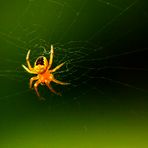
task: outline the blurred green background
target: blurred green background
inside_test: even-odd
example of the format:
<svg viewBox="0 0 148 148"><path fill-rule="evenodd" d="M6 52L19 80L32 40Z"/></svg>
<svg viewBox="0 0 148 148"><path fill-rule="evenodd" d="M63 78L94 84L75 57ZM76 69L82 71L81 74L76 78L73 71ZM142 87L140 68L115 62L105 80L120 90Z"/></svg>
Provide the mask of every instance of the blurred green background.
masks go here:
<svg viewBox="0 0 148 148"><path fill-rule="evenodd" d="M0 148L99 148L148 148L148 139L148 90L147 92L148 85L147 50L148 28L148 12L146 0L95 0L91 1L85 0L22 0L4 1L0 0L0 42L0 79L1 83L0 92ZM65 66L55 73L55 77L61 81L70 82L71 86L61 86L52 84L55 90L62 93L62 98L53 94L44 86L39 86L39 92L47 101L39 101L34 91L29 89L29 79L33 76L24 71L20 64L26 64L25 59L28 49L31 49L30 59L32 64L39 55L49 56L50 46L53 43L55 52L53 67L66 60Z"/></svg>

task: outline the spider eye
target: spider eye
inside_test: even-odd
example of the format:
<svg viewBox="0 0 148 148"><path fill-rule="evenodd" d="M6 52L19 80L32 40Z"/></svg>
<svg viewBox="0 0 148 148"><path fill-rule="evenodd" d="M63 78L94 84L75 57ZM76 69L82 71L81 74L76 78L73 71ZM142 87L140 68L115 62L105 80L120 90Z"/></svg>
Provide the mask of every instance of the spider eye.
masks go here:
<svg viewBox="0 0 148 148"><path fill-rule="evenodd" d="M36 62L36 65L44 65L44 58L43 57L39 57Z"/></svg>

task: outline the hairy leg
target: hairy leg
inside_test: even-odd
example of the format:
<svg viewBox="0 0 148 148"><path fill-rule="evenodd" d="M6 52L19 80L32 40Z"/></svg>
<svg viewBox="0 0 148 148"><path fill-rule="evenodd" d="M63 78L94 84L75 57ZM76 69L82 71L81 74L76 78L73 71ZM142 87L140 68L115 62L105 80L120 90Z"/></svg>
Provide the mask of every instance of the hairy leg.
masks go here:
<svg viewBox="0 0 148 148"><path fill-rule="evenodd" d="M40 97L40 95L38 91L38 85L42 82L40 80L36 81L36 83L34 84L34 88L38 97Z"/></svg>
<svg viewBox="0 0 148 148"><path fill-rule="evenodd" d="M32 72L33 69L31 65L29 60L30 50L29 50L26 56L26 60L29 70L31 70Z"/></svg>
<svg viewBox="0 0 148 148"><path fill-rule="evenodd" d="M61 94L55 91L51 86L49 81L45 81L46 86L50 89L50 91L56 94L61 96Z"/></svg>
<svg viewBox="0 0 148 148"><path fill-rule="evenodd" d="M38 79L38 76L34 77L33 76L30 80L29 86L30 86L31 89L32 87L32 85L33 81Z"/></svg>
<svg viewBox="0 0 148 148"><path fill-rule="evenodd" d="M54 69L48 71L53 72L54 72L63 66L65 63L61 63L61 64L55 67Z"/></svg>
<svg viewBox="0 0 148 148"><path fill-rule="evenodd" d="M36 74L37 73L29 69L24 65L21 66L27 71L27 72L32 74Z"/></svg>
<svg viewBox="0 0 148 148"><path fill-rule="evenodd" d="M54 52L53 47L53 45L51 45L50 55L49 64L47 69L51 69L50 68L52 65Z"/></svg>
<svg viewBox="0 0 148 148"><path fill-rule="evenodd" d="M52 80L52 81L58 84L63 85L69 85L71 83L62 82L58 80L57 81L54 77Z"/></svg>

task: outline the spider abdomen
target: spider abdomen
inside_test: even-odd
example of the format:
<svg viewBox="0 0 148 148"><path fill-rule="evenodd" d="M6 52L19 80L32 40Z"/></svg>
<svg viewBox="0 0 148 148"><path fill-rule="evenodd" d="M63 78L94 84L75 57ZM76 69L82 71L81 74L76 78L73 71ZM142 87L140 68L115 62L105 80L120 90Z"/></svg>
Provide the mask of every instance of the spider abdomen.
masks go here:
<svg viewBox="0 0 148 148"><path fill-rule="evenodd" d="M36 60L36 65L44 65L44 58L45 57L41 56Z"/></svg>
<svg viewBox="0 0 148 148"><path fill-rule="evenodd" d="M37 58L34 64L34 70L39 74L44 73L46 70L48 66L48 62L46 58L47 57L41 56Z"/></svg>

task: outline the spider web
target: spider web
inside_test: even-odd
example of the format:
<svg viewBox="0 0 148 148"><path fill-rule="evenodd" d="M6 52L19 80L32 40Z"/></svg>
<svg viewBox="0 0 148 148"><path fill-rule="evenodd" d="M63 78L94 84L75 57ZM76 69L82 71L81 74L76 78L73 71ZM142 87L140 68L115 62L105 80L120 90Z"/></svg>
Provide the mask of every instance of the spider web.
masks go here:
<svg viewBox="0 0 148 148"><path fill-rule="evenodd" d="M147 52L147 48L143 45L143 47L140 43L139 47L135 47L135 44L125 46L123 40L140 26L137 25L134 27L126 25L125 21L130 18L135 10L139 11L139 5L142 6L141 2L137 0L124 1L110 0L95 0L91 2L87 0L78 0L74 2L67 0L63 1L59 0L31 0L27 1L24 1L24 4L19 5L18 14L13 21L11 25L7 27L3 27L7 21L12 21L10 20L4 20L3 24L0 27L0 38L2 43L1 48L1 60L5 64L1 63L0 79L5 80L5 84L2 84L3 86L0 98L2 100L11 99L17 96L29 96L30 91L28 87L28 83L31 76L22 69L21 65L26 63L25 59L28 49L31 49L30 61L32 65L35 59L40 55L45 55L48 59L50 52L50 47L53 43L55 52L54 56L53 67L65 61L65 65L55 73L56 78L62 81L69 82L72 84L68 87L58 86L53 84L55 90L63 91L63 96L69 96L75 101L86 95L95 93L99 95L104 95L110 91L115 92L119 89L126 89L129 91L137 91L143 93L147 93L146 79L138 79L147 75L148 71L145 65L141 66L142 62L133 63L128 64L127 62L123 63L123 58L131 59L134 54L135 58L141 59L137 55L143 58L143 53ZM40 93L44 95L45 98L52 94L40 87ZM125 26L120 28L120 21L124 23ZM118 45L118 41L121 41L122 47ZM116 32L110 31L115 28L117 28ZM119 33L121 29L125 30L125 32ZM8 90L9 94L5 94L5 90ZM9 11L8 18L12 17ZM115 34L113 39L110 35ZM138 74L133 78L134 73ZM143 15L144 11L139 14ZM5 9L3 13L7 13ZM136 17L133 22L137 20ZM13 87L15 84L15 90Z"/></svg>

